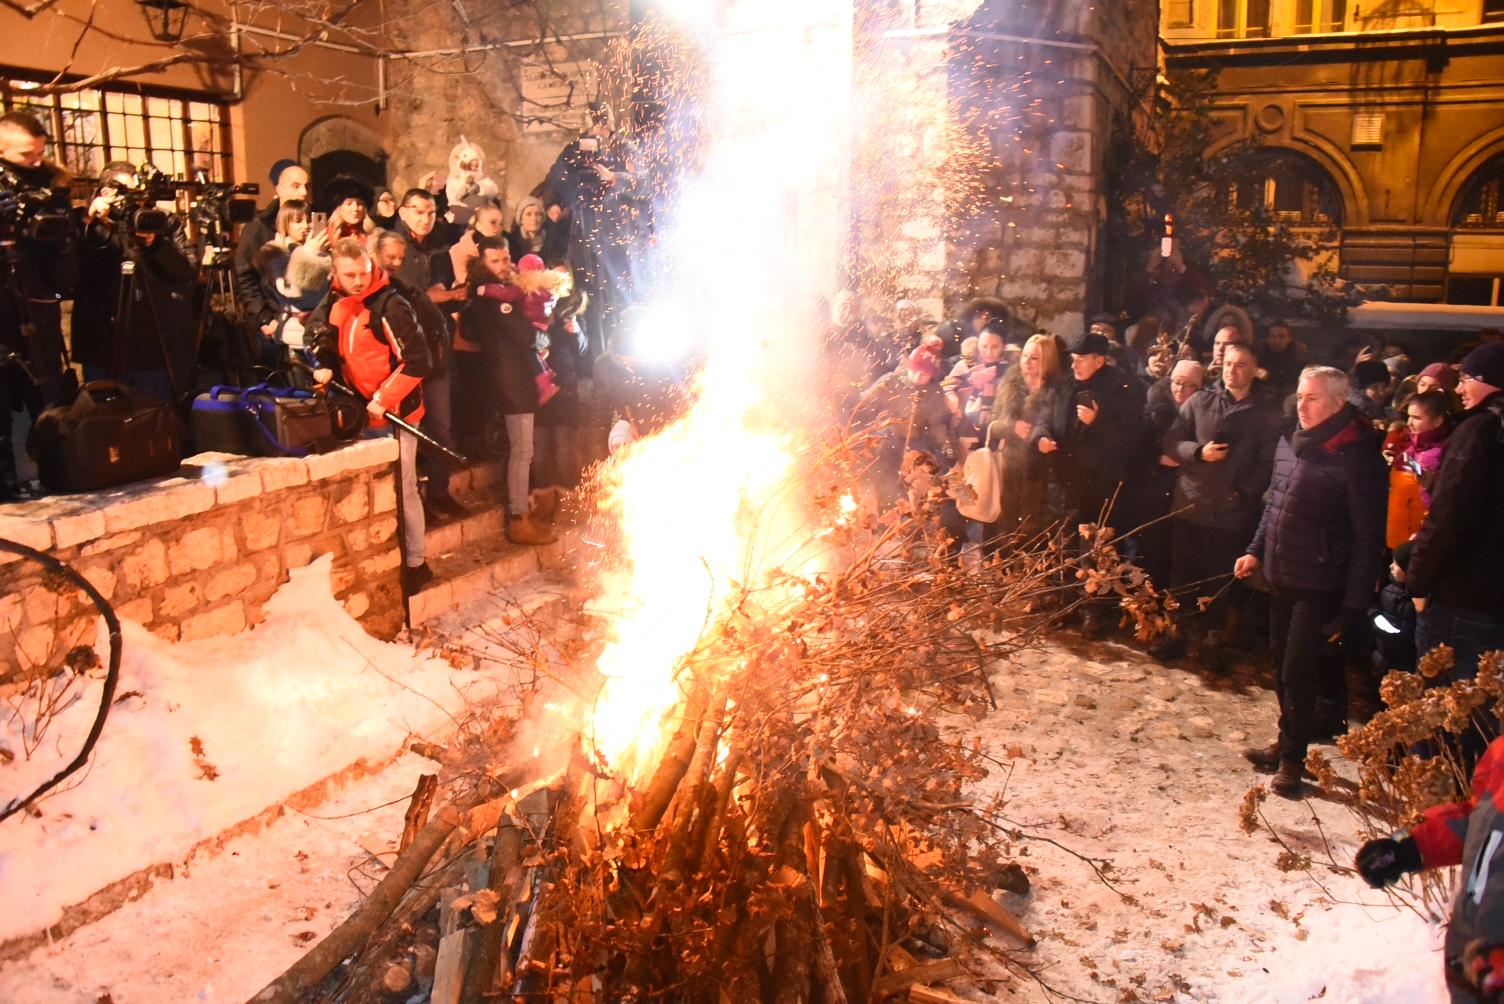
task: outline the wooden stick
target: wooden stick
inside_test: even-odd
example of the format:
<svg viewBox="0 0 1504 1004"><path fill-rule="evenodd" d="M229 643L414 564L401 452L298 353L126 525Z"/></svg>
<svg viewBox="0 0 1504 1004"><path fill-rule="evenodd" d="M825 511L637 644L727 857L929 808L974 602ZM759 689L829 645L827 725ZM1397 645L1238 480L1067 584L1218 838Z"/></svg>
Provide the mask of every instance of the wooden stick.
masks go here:
<svg viewBox="0 0 1504 1004"><path fill-rule="evenodd" d="M345 921L284 972L250 999L250 1004L294 1004L310 992L341 962L369 940L371 936L389 917L438 849L454 830L463 812L491 796L494 790L484 784L467 796L443 807L421 830L407 849L399 854L388 873ZM507 790L522 782L535 767L528 761L522 765L509 767L502 772L501 788Z"/></svg>
<svg viewBox="0 0 1504 1004"><path fill-rule="evenodd" d="M647 830L657 826L688 769L696 747L696 732L705 707L703 690L698 689L686 703L680 725L657 767L640 804L631 815L629 825L632 830Z"/></svg>
<svg viewBox="0 0 1504 1004"><path fill-rule="evenodd" d="M434 795L437 789L437 774L424 774L419 777L404 818L404 827L398 849L399 853L411 845L418 833L427 822Z"/></svg>
<svg viewBox="0 0 1504 1004"><path fill-rule="evenodd" d="M460 1000L461 1004L479 1004L510 981L510 972L502 971L503 962L502 939L522 875L519 865L522 845L522 830L509 818L499 825L492 853L487 888L497 894L497 911L491 921L480 926L464 977Z"/></svg>
<svg viewBox="0 0 1504 1004"><path fill-rule="evenodd" d="M945 958L912 966L885 974L873 983L873 997L879 998L900 993L916 984L926 984L938 982L964 975L967 971L956 959Z"/></svg>
<svg viewBox="0 0 1504 1004"><path fill-rule="evenodd" d="M964 894L952 887L946 886L942 888L946 899L973 912L990 923L1001 929L1027 947L1032 947L1035 943L1034 937L1014 915L986 894L979 891Z"/></svg>

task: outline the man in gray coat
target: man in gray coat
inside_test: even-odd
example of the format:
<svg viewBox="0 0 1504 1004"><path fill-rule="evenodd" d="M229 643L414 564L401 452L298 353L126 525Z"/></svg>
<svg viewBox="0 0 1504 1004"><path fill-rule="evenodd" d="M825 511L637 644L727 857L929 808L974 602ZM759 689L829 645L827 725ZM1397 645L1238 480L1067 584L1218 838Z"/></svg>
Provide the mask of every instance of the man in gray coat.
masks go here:
<svg viewBox="0 0 1504 1004"><path fill-rule="evenodd" d="M1162 442L1163 454L1179 466L1173 503L1171 584L1186 613L1179 626L1182 633L1203 639L1201 658L1216 668L1221 663L1220 642L1235 626L1245 587L1224 581L1231 565L1244 551L1256 531L1280 435L1282 416L1279 402L1254 383L1259 364L1253 347L1235 341L1222 347L1221 385L1207 386L1184 403ZM1183 653L1183 639L1177 637L1160 646L1155 653L1163 657ZM1204 612L1197 610L1199 596L1217 597Z"/></svg>

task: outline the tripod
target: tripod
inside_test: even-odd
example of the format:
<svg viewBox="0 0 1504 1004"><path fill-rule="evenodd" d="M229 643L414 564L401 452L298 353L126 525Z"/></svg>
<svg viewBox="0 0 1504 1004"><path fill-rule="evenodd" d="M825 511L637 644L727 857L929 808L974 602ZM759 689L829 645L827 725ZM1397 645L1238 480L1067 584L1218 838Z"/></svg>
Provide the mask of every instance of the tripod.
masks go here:
<svg viewBox="0 0 1504 1004"><path fill-rule="evenodd" d="M150 285L136 281L141 262L139 250L132 245L128 237L120 236L121 250L120 278L114 322L115 343L112 358L112 375L118 380L126 371L126 354L132 338L135 303L143 303L161 355L169 392L169 402L175 409L183 404L183 389L174 359L174 355L162 326Z"/></svg>
<svg viewBox="0 0 1504 1004"><path fill-rule="evenodd" d="M247 386L258 381L240 379L259 369L265 371L255 333L250 330L236 292L233 251L208 244L209 251L202 269L203 285L203 300L195 342L195 357L201 359L205 342L212 335L217 338L222 353L218 361L225 382Z"/></svg>

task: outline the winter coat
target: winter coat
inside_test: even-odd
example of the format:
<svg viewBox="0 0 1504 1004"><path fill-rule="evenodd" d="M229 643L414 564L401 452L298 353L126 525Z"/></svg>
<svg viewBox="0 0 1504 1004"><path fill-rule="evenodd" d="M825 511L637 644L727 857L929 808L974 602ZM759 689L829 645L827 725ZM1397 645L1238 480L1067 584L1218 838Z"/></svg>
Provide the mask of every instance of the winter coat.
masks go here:
<svg viewBox="0 0 1504 1004"><path fill-rule="evenodd" d="M1054 511L1051 500L1063 505L1064 488L1056 473L1059 453L1042 454L1037 445L1048 428L1065 423L1072 403L1070 378L1063 374L1045 382L1037 392L1030 392L1021 366L1013 366L1002 378L994 402L994 420L988 433L993 448L1002 450L1004 471L1003 510L1004 532L1010 532L1026 521L1041 529ZM1021 420L1030 426L1029 435L1023 439L1018 436L1016 426Z"/></svg>
<svg viewBox="0 0 1504 1004"><path fill-rule="evenodd" d="M1390 489L1386 538L1386 545L1392 549L1407 541L1419 530L1432 499L1431 493L1451 427L1445 422L1439 427L1412 439L1407 428L1402 430L1392 449L1394 459L1390 471Z"/></svg>
<svg viewBox="0 0 1504 1004"><path fill-rule="evenodd" d="M1500 589L1500 572L1504 567L1504 430L1504 393L1495 393L1477 407L1463 412L1448 440L1432 491L1432 504L1415 539L1406 582L1411 596L1504 619L1504 589Z"/></svg>
<svg viewBox="0 0 1504 1004"><path fill-rule="evenodd" d="M276 224L281 202L274 198L267 207L244 225L236 249L234 260L235 292L247 321L257 328L276 318L277 306L270 300L255 261L257 252L277 235Z"/></svg>
<svg viewBox="0 0 1504 1004"><path fill-rule="evenodd" d="M402 268L396 274L407 285L416 289L428 290L437 285L446 289L451 288L455 280L453 263L448 250L464 235L463 229L441 219L436 221L434 228L421 243L400 220L395 231L407 239L408 245Z"/></svg>
<svg viewBox="0 0 1504 1004"><path fill-rule="evenodd" d="M1444 942L1444 960L1449 972L1461 974L1463 954L1468 945L1480 937L1488 948L1504 945L1504 870L1496 855L1504 836L1504 738L1493 740L1473 771L1471 796L1464 801L1433 806L1425 811L1421 822L1409 830L1425 869L1462 865L1462 869Z"/></svg>
<svg viewBox="0 0 1504 1004"><path fill-rule="evenodd" d="M928 452L944 467L955 454L949 424L949 414L938 383L914 384L906 369L898 369L883 375L864 392L853 411L853 420L872 420L886 414L895 421L881 434L890 444Z"/></svg>
<svg viewBox="0 0 1504 1004"><path fill-rule="evenodd" d="M956 420L957 435L982 438L991 420L997 388L1008 367L1005 362L985 363L969 363L964 358L956 361L946 377L941 382L942 389L947 396L954 394L960 415Z"/></svg>
<svg viewBox="0 0 1504 1004"><path fill-rule="evenodd" d="M196 335L191 297L198 270L170 232L164 232L148 248L131 240L137 251L134 300L130 308L130 323L123 345L116 338L116 321L124 255L120 241L123 235L97 223L86 228L79 252L79 276L72 316L72 354L76 362L123 375L131 371L164 369L164 343L171 360L170 369L181 391L189 391Z"/></svg>
<svg viewBox="0 0 1504 1004"><path fill-rule="evenodd" d="M1142 402L1129 378L1114 366L1104 365L1086 381L1073 380L1069 401L1045 417L1042 430L1036 430L1035 442L1046 435L1061 445L1057 468L1066 487L1065 507L1083 520L1096 520L1099 514L1127 477L1132 449L1141 416ZM1079 421L1075 406L1088 395L1098 408L1097 419L1089 425Z"/></svg>
<svg viewBox="0 0 1504 1004"><path fill-rule="evenodd" d="M1345 610L1367 611L1375 591L1383 561L1387 482L1377 435L1369 422L1348 405L1312 430L1298 430L1281 438L1275 456L1268 501L1247 553L1262 560L1265 575L1274 588L1340 593Z"/></svg>
<svg viewBox="0 0 1504 1004"><path fill-rule="evenodd" d="M583 339L580 332L568 330L559 318L551 324L548 334L549 348L545 363L552 371L557 393L538 410L536 424L544 426L575 426L579 424L580 403L578 385L585 368L582 352Z"/></svg>
<svg viewBox="0 0 1504 1004"><path fill-rule="evenodd" d="M536 378L541 368L535 348L535 330L522 310L525 293L515 286L498 282L473 286L470 299L460 313L460 326L464 338L479 345L492 370L495 407L501 414L533 414L539 410L539 396Z"/></svg>
<svg viewBox="0 0 1504 1004"><path fill-rule="evenodd" d="M1224 529L1253 528L1260 515L1281 431L1282 415L1279 404L1267 393L1256 387L1241 401L1237 401L1225 387L1200 390L1180 407L1177 417L1161 441L1162 452L1180 463L1172 509L1190 509L1179 516L1195 525ZM1227 443L1229 450L1225 460L1210 463L1200 458L1202 447L1211 442Z"/></svg>
<svg viewBox="0 0 1504 1004"><path fill-rule="evenodd" d="M307 328L309 346L318 365L342 373L347 384L369 402L378 392L386 408L412 423L421 419L424 410L419 386L431 367L426 340L412 306L393 288L385 271L375 268L370 288L358 296L345 296L335 288L310 317ZM374 428L385 424L372 419Z"/></svg>

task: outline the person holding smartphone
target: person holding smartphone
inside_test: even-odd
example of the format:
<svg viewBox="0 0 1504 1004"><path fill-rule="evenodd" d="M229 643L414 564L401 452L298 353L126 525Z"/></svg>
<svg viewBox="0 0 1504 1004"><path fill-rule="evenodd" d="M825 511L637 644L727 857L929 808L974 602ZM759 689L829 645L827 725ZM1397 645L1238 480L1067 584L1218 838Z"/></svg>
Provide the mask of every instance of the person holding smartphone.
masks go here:
<svg viewBox="0 0 1504 1004"><path fill-rule="evenodd" d="M1134 382L1109 360L1112 345L1103 334L1087 331L1070 346L1073 407L1048 418L1036 438L1038 449L1044 454L1060 453L1056 469L1061 474L1064 496L1058 509L1067 532L1074 532L1079 523L1117 524L1116 516L1109 511L1127 475L1137 428L1141 420L1142 400ZM1094 601L1083 608L1081 626L1083 634L1092 638L1103 630L1107 607Z"/></svg>
<svg viewBox="0 0 1504 1004"><path fill-rule="evenodd" d="M1187 639L1200 643L1200 660L1210 668L1222 668L1222 642L1237 629L1238 613L1247 594L1241 586L1222 590L1229 569L1246 547L1257 526L1282 426L1282 409L1279 400L1257 384L1258 358L1251 345L1234 341L1222 347L1221 383L1206 387L1184 402L1161 443L1163 455L1178 463L1171 534L1171 586L1182 606L1177 631L1154 647L1159 658L1183 655ZM1215 597L1205 610L1198 610L1197 597Z"/></svg>

